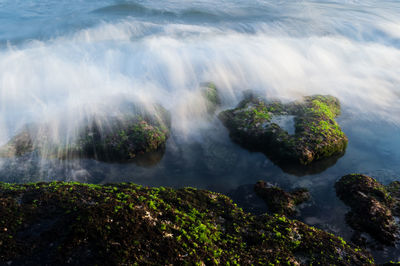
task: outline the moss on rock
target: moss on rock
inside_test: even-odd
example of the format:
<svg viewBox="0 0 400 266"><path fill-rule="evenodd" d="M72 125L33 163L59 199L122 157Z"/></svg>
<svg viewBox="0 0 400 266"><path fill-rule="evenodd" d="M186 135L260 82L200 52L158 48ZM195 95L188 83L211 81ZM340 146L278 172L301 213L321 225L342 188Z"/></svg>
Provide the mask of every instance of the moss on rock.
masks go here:
<svg viewBox="0 0 400 266"><path fill-rule="evenodd" d="M0 150L0 156L14 157L34 152L36 152L43 157L47 157L64 159L74 157L93 158L106 161L125 161L134 159L138 156L147 153L157 151L164 148L167 139L169 135L170 119L169 112L157 104L152 113L142 109L138 110L133 106L121 115L106 117L106 119L97 119L95 118L90 121L82 122L77 138L74 138L71 143L66 144L61 141L52 139L51 134L50 125L32 125L24 127L21 131L4 146Z"/></svg>
<svg viewBox="0 0 400 266"><path fill-rule="evenodd" d="M303 165L307 165L314 161L344 153L348 140L334 119L340 114L340 104L337 98L331 96L315 95L304 97L304 101L285 104L278 101L272 102L267 102L257 97L250 97L241 102L237 108L220 113L219 117L229 131L232 139L247 148L265 153L278 163L282 161L292 161ZM295 133L291 134L275 122L274 118L283 116L294 116L294 121Z"/></svg>
<svg viewBox="0 0 400 266"><path fill-rule="evenodd" d="M399 186L393 183L388 190L381 184L371 177L359 174L351 174L342 177L335 185L336 192L338 196L343 202L351 207L351 211L346 216L346 220L351 227L358 231L369 233L371 236L385 244L394 244L398 237L398 227L393 216L397 213L392 211L397 209L399 204L398 198L392 196L400 194Z"/></svg>
<svg viewBox="0 0 400 266"><path fill-rule="evenodd" d="M81 133L76 145L70 149L69 154L73 156L76 154L76 156L94 158L107 161L126 161L134 159L138 156L150 152L154 152L160 149L164 148L167 139L169 135L169 130L163 122L147 120L140 116L125 117L123 121L114 121L110 131L103 131L97 124L87 127L83 133Z"/></svg>
<svg viewBox="0 0 400 266"><path fill-rule="evenodd" d="M373 263L371 256L365 251L348 244L340 238L280 215L270 215L255 216L245 212L239 208L226 196L208 191L191 188L178 189L142 187L134 184L119 184L93 185L74 183L52 182L19 185L0 183L0 260L11 265L30 264L53 265L58 263L80 265L127 265L202 264L212 265L223 264L248 265L252 264L269 265L283 264L292 265L307 265L313 263L325 265L364 265Z"/></svg>

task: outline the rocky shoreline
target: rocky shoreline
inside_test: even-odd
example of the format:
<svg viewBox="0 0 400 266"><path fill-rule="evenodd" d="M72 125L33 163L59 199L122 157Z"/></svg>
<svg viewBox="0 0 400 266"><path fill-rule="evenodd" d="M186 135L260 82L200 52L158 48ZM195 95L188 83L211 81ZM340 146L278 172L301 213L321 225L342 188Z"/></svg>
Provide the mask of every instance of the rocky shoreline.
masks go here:
<svg viewBox="0 0 400 266"><path fill-rule="evenodd" d="M52 265L57 264L84 265L181 264L216 265L221 264L232 265L267 264L308 265L312 263L342 265L362 265L373 264L373 258L364 250L346 242L341 238L278 214L256 216L245 212L224 195L208 191L191 188L176 189L144 187L129 183L101 185L94 185L75 183L51 182L53 183L15 184L0 183L0 260L10 265Z"/></svg>
<svg viewBox="0 0 400 266"><path fill-rule="evenodd" d="M336 195L351 209L346 216L346 221L358 237L351 238L354 243L346 243L343 239L295 220L291 220L298 211L296 206L309 200L311 196L305 187L288 192L275 185L260 180L253 188L255 194L267 205L268 213L257 215L243 211L227 196L209 191L192 188L173 189L144 187L131 183L98 185L62 182L19 184L0 183L0 261L10 265L51 265L55 264L84 265L158 265L162 264L231 265L282 265L308 265L312 264L331 265L361 265L374 264L374 260L367 250L366 240L360 235L366 233L384 245L394 245L399 241L400 183L396 181L385 187L369 176L350 173L335 183ZM337 98L327 95L306 96L301 100L286 103L268 100L248 93L236 108L220 112L217 116L227 129L232 140L247 149L263 153L284 171L296 171L301 168L308 173L318 173L332 165L346 150L348 139L335 120L340 113L340 104ZM58 145L46 131L51 125L28 125L0 149L0 157L17 157L36 152L39 156L62 159L87 158L109 162L134 162L141 157L157 153L154 163L160 161L171 129L171 113L155 103L152 112L127 104L122 116L110 116L106 128L103 122L95 118L83 124L74 143L68 146ZM211 83L202 84L201 95L207 114L214 115L221 105L217 87Z"/></svg>

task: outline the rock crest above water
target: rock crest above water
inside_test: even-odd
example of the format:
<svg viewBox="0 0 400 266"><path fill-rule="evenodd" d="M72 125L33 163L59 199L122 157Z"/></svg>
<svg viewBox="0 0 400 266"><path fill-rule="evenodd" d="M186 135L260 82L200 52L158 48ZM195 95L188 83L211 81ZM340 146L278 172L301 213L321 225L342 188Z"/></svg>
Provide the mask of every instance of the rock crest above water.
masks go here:
<svg viewBox="0 0 400 266"><path fill-rule="evenodd" d="M263 152L277 162L285 162L289 161L298 163L302 165L308 165L315 161L344 153L348 140L344 133L341 130L335 119L340 113L340 104L338 99L332 96L316 95L304 97L303 101L298 101L285 104L279 101L268 102L258 97L250 96L244 100L234 109L224 111L219 114L219 118L228 129L231 137L234 141L249 149ZM294 134L290 134L276 122L282 120L282 116L294 117L294 126L295 130ZM275 119L279 116L279 120Z"/></svg>
<svg viewBox="0 0 400 266"><path fill-rule="evenodd" d="M14 157L36 152L42 157L51 158L67 159L72 158L92 158L105 161L117 161L122 162L131 160L136 158L137 156L151 152L155 152L163 148L169 135L170 121L170 116L169 112L159 105L155 105L151 113L143 109L139 109L132 106L124 109L120 114L103 118L94 117L82 122L78 129L79 132L77 137L73 138L71 142L64 143L58 139L52 138L52 129L50 124L39 124L29 125L25 127L5 145L0 148L0 156L7 157Z"/></svg>

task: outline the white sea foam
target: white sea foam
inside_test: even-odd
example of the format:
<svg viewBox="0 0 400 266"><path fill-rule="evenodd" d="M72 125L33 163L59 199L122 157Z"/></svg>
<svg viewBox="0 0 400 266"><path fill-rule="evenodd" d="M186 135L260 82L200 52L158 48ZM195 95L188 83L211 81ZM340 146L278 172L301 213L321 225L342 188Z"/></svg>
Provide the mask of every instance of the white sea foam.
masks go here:
<svg viewBox="0 0 400 266"><path fill-rule="evenodd" d="M296 18L307 19L308 27L301 29L295 27L293 20L280 20L271 22L255 21L247 24L231 22L213 25L151 22L129 16L114 22L103 22L98 25L46 40L34 40L18 46L11 46L0 51L0 143L6 142L18 129L28 122L49 121L57 128L61 125L74 129L80 119L94 114L102 115L104 104L111 112L120 98L132 101L139 100L145 104L160 103L172 112L174 131L187 136L196 131L196 127L205 123L206 111L205 105L199 94L200 82L212 81L217 84L225 107L233 106L239 101L244 90L255 90L264 96L285 99L293 99L312 94L330 94L338 97L348 112L374 119L384 119L400 125L400 54L397 31L400 20L393 17L382 19L381 14L391 14L388 10L379 9L357 14L351 28L347 23L350 17L324 17L328 11L338 15L338 5L331 7L325 3L301 2L294 6L303 8ZM357 12L348 7L354 7L360 2L347 0L347 12ZM368 29L371 25L380 30L372 39ZM380 19L375 22L367 21L372 15ZM204 9L210 2L202 1L199 6ZM287 13L295 15L295 8L289 8ZM321 25L314 24L313 21L320 21ZM234 9L231 14L238 16ZM352 36L353 31L360 34ZM172 5L166 5L167 11Z"/></svg>

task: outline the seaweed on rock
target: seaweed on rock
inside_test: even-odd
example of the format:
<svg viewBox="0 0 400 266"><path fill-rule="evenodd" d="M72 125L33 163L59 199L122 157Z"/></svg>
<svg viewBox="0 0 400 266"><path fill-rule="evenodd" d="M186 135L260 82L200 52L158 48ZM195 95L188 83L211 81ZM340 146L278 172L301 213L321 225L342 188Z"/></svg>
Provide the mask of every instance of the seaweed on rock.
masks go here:
<svg viewBox="0 0 400 266"><path fill-rule="evenodd" d="M351 207L351 211L347 213L346 220L351 227L356 230L362 232L366 232L376 239L385 244L393 245L398 240L399 228L395 220L394 216L398 216L400 187L397 181L386 187L371 177L360 174L351 174L342 177L335 185L336 193L341 200L346 204Z"/></svg>
<svg viewBox="0 0 400 266"><path fill-rule="evenodd" d="M255 216L240 209L226 196L208 191L191 188L178 189L162 188L150 188L128 183L100 185L93 185L74 183L52 182L53 183L14 184L0 183L0 261L13 265L28 264L55 264L94 265L149 264L153 265L176 264L203 264L214 265L222 263L227 265L274 264L307 265L313 263L343 265L361 265L372 264L373 260L367 252L349 244L333 235L279 215L269 215Z"/></svg>
<svg viewBox="0 0 400 266"><path fill-rule="evenodd" d="M162 151L169 135L170 121L170 116L169 112L159 105L155 105L151 113L143 109L140 109L132 104L120 112L123 114L101 118L94 117L82 122L78 130L78 136L70 142L64 143L58 139L53 139L51 135L51 125L45 124L41 125L37 124L25 126L22 130L5 145L0 148L0 156L7 157L12 157L19 156L35 152L44 157L64 159L77 157L88 158L93 158L106 161L117 161L122 162L132 160L143 154Z"/></svg>
<svg viewBox="0 0 400 266"><path fill-rule="evenodd" d="M249 149L263 152L279 165L284 165L290 162L300 165L309 165L315 161L343 155L347 145L348 139L341 130L335 119L340 113L340 104L338 99L332 96L315 95L304 97L303 101L292 102L285 104L279 101L271 102L267 102L260 98L252 96L248 97L239 104L237 108L224 111L219 114L219 118L228 129L231 137L234 141ZM280 126L277 118L294 119L294 133L290 134L281 124Z"/></svg>

